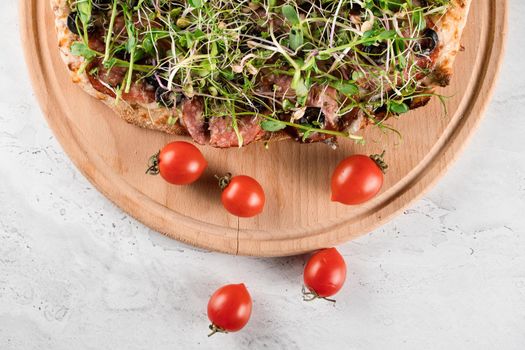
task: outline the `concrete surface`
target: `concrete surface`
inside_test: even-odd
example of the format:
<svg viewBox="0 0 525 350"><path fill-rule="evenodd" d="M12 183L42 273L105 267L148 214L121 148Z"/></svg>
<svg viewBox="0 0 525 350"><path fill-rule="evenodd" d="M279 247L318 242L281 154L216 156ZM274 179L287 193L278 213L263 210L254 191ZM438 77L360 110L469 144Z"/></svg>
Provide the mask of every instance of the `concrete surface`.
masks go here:
<svg viewBox="0 0 525 350"><path fill-rule="evenodd" d="M99 194L73 166L47 127L30 87L19 41L16 0L4 1L0 3L0 22L4 30L0 36L0 247L0 349L323 349L327 345L335 349L525 349L525 96L525 21L525 1L511 0L509 44L507 57L493 102L481 127L461 158L437 187L401 216L377 231L341 247L349 267L348 281L335 307L326 302L304 303L300 296L301 274L304 257L265 259L234 257L201 251L167 239L136 222ZM246 281L254 300L253 317L247 328L240 333L207 338L206 302L212 291L223 283Z"/></svg>

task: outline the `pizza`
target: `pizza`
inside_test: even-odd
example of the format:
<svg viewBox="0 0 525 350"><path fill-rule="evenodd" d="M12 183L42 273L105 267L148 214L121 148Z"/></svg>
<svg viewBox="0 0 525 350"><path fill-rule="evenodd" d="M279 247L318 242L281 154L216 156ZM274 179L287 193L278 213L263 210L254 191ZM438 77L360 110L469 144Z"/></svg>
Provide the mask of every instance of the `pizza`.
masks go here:
<svg viewBox="0 0 525 350"><path fill-rule="evenodd" d="M452 76L454 60L461 48L460 41L470 7L470 0L224 0L51 0L61 55L75 83L88 93L107 105L126 121L135 125L172 134L188 135L197 143L221 148L245 146L253 142L292 139L302 143L323 142L334 147L341 138L362 142L359 131L368 126L388 128L387 120L427 104L436 94L436 87L448 86Z"/></svg>

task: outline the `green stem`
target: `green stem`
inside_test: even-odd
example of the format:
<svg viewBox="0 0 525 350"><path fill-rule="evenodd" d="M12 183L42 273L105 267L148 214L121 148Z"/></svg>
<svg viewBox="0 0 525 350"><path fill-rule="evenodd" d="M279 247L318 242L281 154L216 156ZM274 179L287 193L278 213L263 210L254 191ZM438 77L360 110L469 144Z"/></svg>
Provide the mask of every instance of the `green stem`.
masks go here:
<svg viewBox="0 0 525 350"><path fill-rule="evenodd" d="M147 65L141 65L133 64L133 69L136 71L138 71L146 73L150 73L155 66ZM115 61L115 66L120 67L130 67L130 63L126 61L114 58L113 58Z"/></svg>
<svg viewBox="0 0 525 350"><path fill-rule="evenodd" d="M354 135L346 132L342 132L334 130L330 130L315 128L308 126L294 123L280 120L269 116L264 116L266 119L289 126L305 131L316 132L325 134L330 135L344 137L349 138L355 140L362 140L363 138L362 136Z"/></svg>
<svg viewBox="0 0 525 350"><path fill-rule="evenodd" d="M127 79L125 91L125 93L129 93L131 87L133 70L134 70L134 65L136 48L134 47L131 51Z"/></svg>
<svg viewBox="0 0 525 350"><path fill-rule="evenodd" d="M108 29L108 32L106 40L105 52L104 56L103 63L105 63L109 60L110 56L111 41L112 39L113 31L115 20L117 13L117 5L118 1L114 0L110 22Z"/></svg>
<svg viewBox="0 0 525 350"><path fill-rule="evenodd" d="M273 28L273 23L270 23L270 35L272 39L272 41L276 47L277 51L289 62L296 71L300 71L300 67L299 66L286 52L277 40L274 33Z"/></svg>

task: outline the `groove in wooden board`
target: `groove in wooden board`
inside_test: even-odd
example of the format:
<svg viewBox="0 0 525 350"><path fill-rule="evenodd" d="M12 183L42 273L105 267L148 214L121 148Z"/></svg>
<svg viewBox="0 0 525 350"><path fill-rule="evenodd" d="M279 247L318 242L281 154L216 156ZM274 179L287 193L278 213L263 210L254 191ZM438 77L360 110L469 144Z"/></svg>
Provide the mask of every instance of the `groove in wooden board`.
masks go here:
<svg viewBox="0 0 525 350"><path fill-rule="evenodd" d="M245 149L221 150L202 148L211 164L202 181L195 186L181 187L170 186L156 178L144 176L144 166L148 156L174 137L127 125L110 111L71 83L58 54L48 1L21 0L21 27L28 65L36 92L49 123L64 148L78 167L99 190L133 216L159 231L190 244L234 254L275 256L295 254L339 243L370 231L396 214L434 183L456 157L480 119L493 86L501 56L506 29L506 2L475 0L463 41L467 50L459 55L453 84L442 93L452 96L447 103L451 114L445 118L436 98L429 106L406 115L393 123L404 136L403 144L397 145L393 134L385 136L374 130L367 130L365 134L370 141L364 148L345 141L335 153L323 145L300 145L289 142L271 144L268 152L259 144ZM347 207L329 202L329 180L331 171L340 159L353 152L367 153L378 152L386 148L391 168L380 196L363 206ZM220 204L220 197L213 175L228 172L248 174L259 179L267 191L268 203L264 214L257 218L237 220L225 213Z"/></svg>

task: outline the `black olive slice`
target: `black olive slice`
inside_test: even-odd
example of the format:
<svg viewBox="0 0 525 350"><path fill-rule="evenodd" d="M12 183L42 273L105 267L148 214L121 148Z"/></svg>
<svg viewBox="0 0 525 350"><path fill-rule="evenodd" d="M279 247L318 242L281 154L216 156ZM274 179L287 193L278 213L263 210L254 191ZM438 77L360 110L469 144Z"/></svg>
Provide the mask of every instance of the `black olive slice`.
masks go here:
<svg viewBox="0 0 525 350"><path fill-rule="evenodd" d="M316 126L323 125L325 121L325 116L324 114L319 107L307 107L304 114L298 121L299 124L304 125L312 125Z"/></svg>
<svg viewBox="0 0 525 350"><path fill-rule="evenodd" d="M377 64L381 64L385 62L386 55L387 53L387 49L388 47L386 43L382 42L377 45L373 45L365 46L362 47L362 51L371 59Z"/></svg>
<svg viewBox="0 0 525 350"><path fill-rule="evenodd" d="M179 105L183 100L183 95L181 94L177 94L172 91L167 90L161 87L158 87L155 92L156 102L160 105L168 108L172 108L176 105Z"/></svg>
<svg viewBox="0 0 525 350"><path fill-rule="evenodd" d="M146 77L145 78L144 80L150 85L156 88L165 87L168 85L168 81L164 78L155 73L151 75Z"/></svg>
<svg viewBox="0 0 525 350"><path fill-rule="evenodd" d="M356 16L360 15L363 11L363 8L358 4L354 3L350 3L349 8L349 13L352 15Z"/></svg>
<svg viewBox="0 0 525 350"><path fill-rule="evenodd" d="M68 17L67 20L67 25L69 30L73 33L77 35L79 35L77 24L76 22L77 18L77 12L71 12Z"/></svg>
<svg viewBox="0 0 525 350"><path fill-rule="evenodd" d="M82 28L82 25L78 17L78 12L74 11L68 15L67 22L67 26L69 30L73 33L77 35L81 35L80 34L77 30ZM91 24L88 27L88 33L90 34L94 32L95 30L95 26Z"/></svg>
<svg viewBox="0 0 525 350"><path fill-rule="evenodd" d="M439 37L437 33L433 29L427 28L423 33L422 38L416 43L415 52L419 55L423 56L427 56L431 54L437 47L439 43Z"/></svg>

